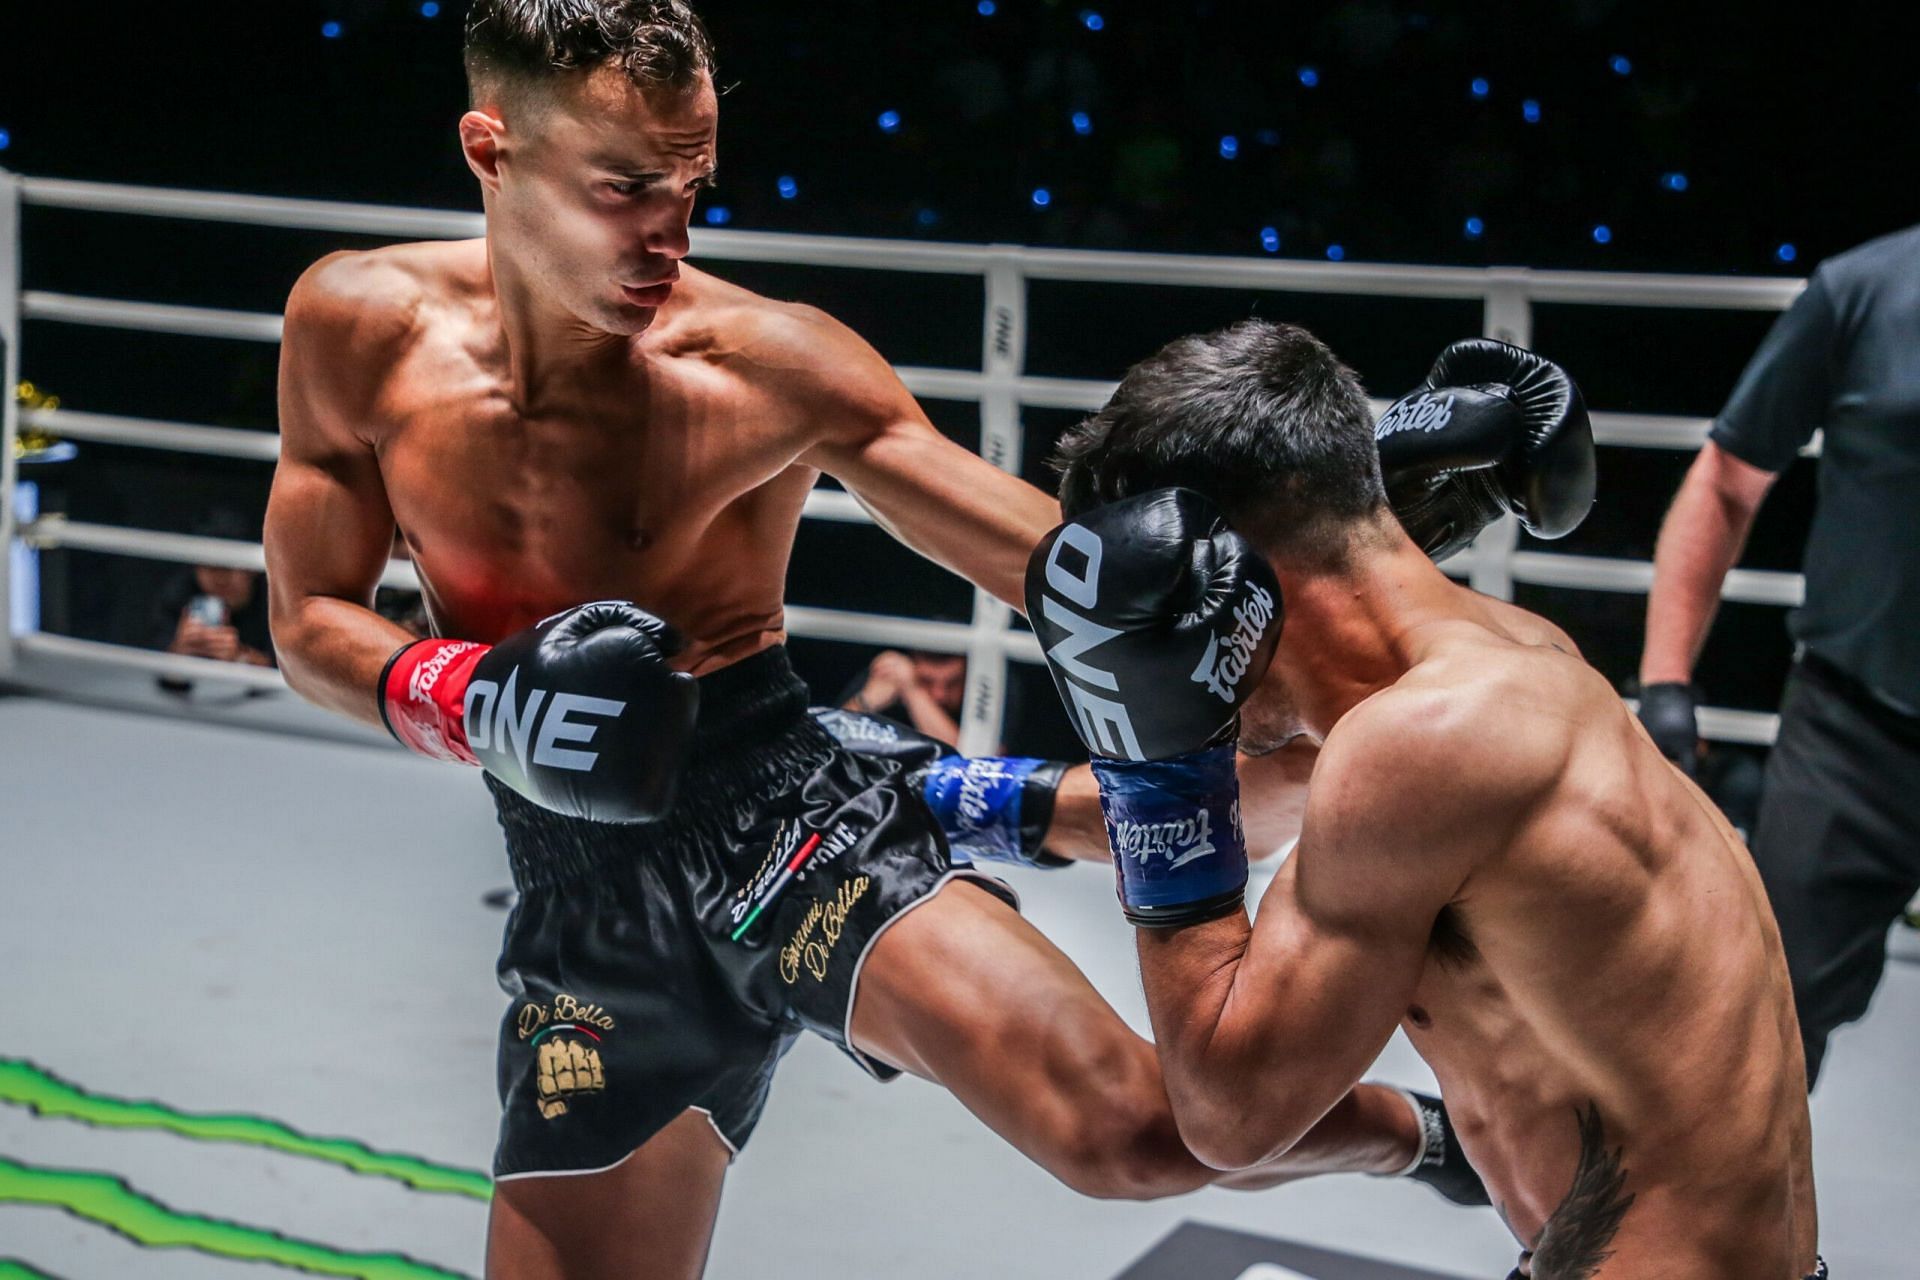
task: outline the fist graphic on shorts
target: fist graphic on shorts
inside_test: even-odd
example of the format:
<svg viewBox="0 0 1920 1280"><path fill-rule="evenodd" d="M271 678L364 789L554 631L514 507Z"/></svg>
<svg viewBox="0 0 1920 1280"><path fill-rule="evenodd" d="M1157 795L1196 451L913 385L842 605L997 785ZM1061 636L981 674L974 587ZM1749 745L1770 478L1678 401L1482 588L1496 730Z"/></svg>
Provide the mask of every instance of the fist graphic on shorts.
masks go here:
<svg viewBox="0 0 1920 1280"><path fill-rule="evenodd" d="M537 1069L538 1106L543 1119L552 1119L567 1113L567 1098L582 1094L600 1092L605 1088L601 1060L596 1049L577 1041L553 1037L538 1045Z"/></svg>

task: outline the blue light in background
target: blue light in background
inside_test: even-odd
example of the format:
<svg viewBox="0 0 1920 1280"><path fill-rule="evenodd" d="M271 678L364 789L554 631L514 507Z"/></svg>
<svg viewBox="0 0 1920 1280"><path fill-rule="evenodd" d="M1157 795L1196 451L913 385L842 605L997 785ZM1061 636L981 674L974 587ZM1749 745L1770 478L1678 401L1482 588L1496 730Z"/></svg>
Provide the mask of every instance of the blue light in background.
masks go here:
<svg viewBox="0 0 1920 1280"><path fill-rule="evenodd" d="M420 16L430 19L437 17L441 11L441 7L437 0L423 0L419 7Z"/></svg>
<svg viewBox="0 0 1920 1280"><path fill-rule="evenodd" d="M1087 30L1096 32L1103 29L1105 24L1103 16L1099 12L1090 9L1080 11L1080 20Z"/></svg>
<svg viewBox="0 0 1920 1280"><path fill-rule="evenodd" d="M1269 226L1261 229L1260 234L1260 243L1263 250L1269 253L1277 253L1281 247L1281 237L1276 227Z"/></svg>
<svg viewBox="0 0 1920 1280"><path fill-rule="evenodd" d="M1792 263L1797 257L1797 250L1795 245L1789 241L1778 245L1773 254L1780 263Z"/></svg>
<svg viewBox="0 0 1920 1280"><path fill-rule="evenodd" d="M5 129L0 129L0 150L5 150L11 146L11 132Z"/></svg>
<svg viewBox="0 0 1920 1280"><path fill-rule="evenodd" d="M1687 176L1683 173L1678 171L1672 171L1661 175L1660 184L1664 189L1674 192L1683 192L1688 189L1689 183Z"/></svg>
<svg viewBox="0 0 1920 1280"><path fill-rule="evenodd" d="M1484 77L1474 77L1470 83L1470 95L1477 100L1484 100L1490 95L1490 82Z"/></svg>
<svg viewBox="0 0 1920 1280"><path fill-rule="evenodd" d="M1522 115L1525 122L1529 124L1538 124L1542 115L1540 103L1533 99L1525 99L1522 104Z"/></svg>
<svg viewBox="0 0 1920 1280"><path fill-rule="evenodd" d="M1477 216L1469 216L1464 222L1464 233L1468 239L1477 239L1483 234L1485 227L1483 219Z"/></svg>
<svg viewBox="0 0 1920 1280"><path fill-rule="evenodd" d="M1343 244L1334 243L1327 246L1325 253L1327 258L1331 261L1338 262L1344 260L1346 254Z"/></svg>
<svg viewBox="0 0 1920 1280"><path fill-rule="evenodd" d="M994 0L978 0L976 7L979 16L990 17L996 13L997 7Z"/></svg>
<svg viewBox="0 0 1920 1280"><path fill-rule="evenodd" d="M1632 62L1624 55L1616 54L1611 57L1609 65L1615 75L1624 77L1630 75L1632 70Z"/></svg>
<svg viewBox="0 0 1920 1280"><path fill-rule="evenodd" d="M1039 208L1046 208L1051 204L1052 198L1050 190L1045 187L1038 187L1033 190L1030 197L1032 204Z"/></svg>
<svg viewBox="0 0 1920 1280"><path fill-rule="evenodd" d="M929 229L937 225L941 219L937 211L929 207L922 207L916 210L915 217L916 224L923 229Z"/></svg>
<svg viewBox="0 0 1920 1280"><path fill-rule="evenodd" d="M1610 243L1612 236L1611 228L1606 224L1596 224L1591 231L1591 236L1595 243L1603 245Z"/></svg>
<svg viewBox="0 0 1920 1280"><path fill-rule="evenodd" d="M896 110L889 109L881 112L877 119L877 124L881 132L891 134L897 132L901 126L902 120L901 114Z"/></svg>
<svg viewBox="0 0 1920 1280"><path fill-rule="evenodd" d="M1093 130L1090 115L1084 111L1075 111L1071 117L1071 123L1074 131L1078 136L1089 136Z"/></svg>
<svg viewBox="0 0 1920 1280"><path fill-rule="evenodd" d="M1220 156L1224 159L1232 160L1238 156L1240 147L1238 138L1234 135L1225 135L1220 138L1218 146Z"/></svg>
<svg viewBox="0 0 1920 1280"><path fill-rule="evenodd" d="M1297 73L1299 82L1302 86L1310 89L1316 87L1320 81L1320 75L1316 68L1309 66L1302 66Z"/></svg>
<svg viewBox="0 0 1920 1280"><path fill-rule="evenodd" d="M782 199L791 200L797 197L799 190L798 182L791 176L783 175L777 179L777 190Z"/></svg>
<svg viewBox="0 0 1920 1280"><path fill-rule="evenodd" d="M343 34L343 28L341 22L330 20L322 24L321 33L324 39L337 39Z"/></svg>
<svg viewBox="0 0 1920 1280"><path fill-rule="evenodd" d="M732 213L729 207L724 205L710 205L705 209L704 214L706 223L711 226L723 226L729 224L732 219Z"/></svg>

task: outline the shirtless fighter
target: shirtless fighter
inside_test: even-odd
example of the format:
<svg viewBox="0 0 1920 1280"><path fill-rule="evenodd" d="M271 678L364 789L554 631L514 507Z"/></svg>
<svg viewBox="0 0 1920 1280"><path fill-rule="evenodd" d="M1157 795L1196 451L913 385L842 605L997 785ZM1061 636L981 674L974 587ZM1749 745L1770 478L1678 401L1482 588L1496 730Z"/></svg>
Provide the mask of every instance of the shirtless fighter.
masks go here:
<svg viewBox="0 0 1920 1280"><path fill-rule="evenodd" d="M1159 1056L1182 1137L1212 1167L1244 1168L1284 1154L1351 1086L1399 1024L1438 1075L1464 1147L1528 1254L1515 1274L1542 1280L1791 1280L1825 1271L1818 1258L1804 1069L1781 944L1751 858L1710 801L1662 757L1616 694L1551 623L1452 583L1430 561L1504 510L1548 524L1592 491L1578 453L1555 448L1578 394L1516 349L1477 341L1448 350L1432 381L1465 388L1403 400L1374 431L1355 377L1302 329L1254 322L1173 343L1131 370L1105 408L1064 441L1063 506L1073 519L1043 540L1028 572L1028 603L1060 691L1093 756L1124 909L1133 922ZM1296 803L1273 770L1240 795L1235 784L1235 737L1255 758L1303 736L1318 745L1297 846L1249 924L1239 814ZM1525 437L1489 451L1487 417L1504 400L1526 418Z"/></svg>
<svg viewBox="0 0 1920 1280"><path fill-rule="evenodd" d="M511 1001L501 1029L498 1074L504 1110L488 1239L493 1274L678 1277L701 1271L726 1164L755 1126L777 1061L803 1027L827 1037L882 1079L907 1069L943 1084L1014 1145L1079 1191L1108 1196L1170 1195L1220 1179L1181 1145L1155 1057L1057 950L1020 918L1000 884L953 860L931 812L897 760L846 750L812 718L781 643L784 573L806 495L822 471L837 477L905 543L1016 602L1030 549L1059 516L1056 502L940 436L876 352L819 311L767 301L684 265L690 208L714 173L716 108L710 48L695 15L680 0L476 0L467 29L472 106L458 127L486 206L486 238L329 256L302 276L287 304L281 386L282 443L266 528L274 631L289 682L318 704L378 724L424 755L485 766L519 892L498 969ZM1320 1171L1406 1172L1422 1146L1421 1111L1386 1089L1358 1088L1285 1158L1233 1180L1248 1187ZM397 525L417 568L438 638L417 642L368 607ZM1459 1160L1415 1174L1460 1198L1480 1190Z"/></svg>

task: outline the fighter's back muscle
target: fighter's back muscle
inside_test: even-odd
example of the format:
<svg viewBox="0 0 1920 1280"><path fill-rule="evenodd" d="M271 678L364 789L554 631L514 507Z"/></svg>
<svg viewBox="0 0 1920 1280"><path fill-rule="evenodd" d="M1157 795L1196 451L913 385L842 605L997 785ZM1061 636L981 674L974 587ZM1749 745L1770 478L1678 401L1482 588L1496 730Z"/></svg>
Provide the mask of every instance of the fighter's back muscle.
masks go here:
<svg viewBox="0 0 1920 1280"><path fill-rule="evenodd" d="M1456 1114L1476 1139L1475 1161L1503 1191L1516 1228L1535 1231L1564 1193L1573 1170L1576 1108L1597 1105L1611 1145L1626 1145L1638 1187L1691 1177L1731 1201L1742 1179L1768 1179L1768 1160L1781 1160L1778 1098L1746 1095L1768 1061L1789 1077L1785 976L1764 898L1743 848L1708 802L1660 758L1606 680L1520 616L1438 626L1400 691L1439 701L1446 717L1480 725L1484 747L1455 742L1420 768L1419 734L1404 735L1392 787L1449 791L1471 784L1494 801L1483 822L1486 839L1449 908L1449 930L1427 964L1406 1029L1440 1076ZM1510 770L1515 780L1487 791L1462 770Z"/></svg>
<svg viewBox="0 0 1920 1280"><path fill-rule="evenodd" d="M807 444L805 412L770 388L738 354L794 323L774 304L688 269L674 302L643 337L607 346L561 386L516 388L480 241L448 245L408 245L327 260L314 270L342 318L327 331L335 372L325 393L376 451L389 505L418 568L438 628L447 634L490 640L566 605L603 597L633 598L678 625L690 638L689 665L741 656L777 637L787 551L813 472L794 463Z"/></svg>

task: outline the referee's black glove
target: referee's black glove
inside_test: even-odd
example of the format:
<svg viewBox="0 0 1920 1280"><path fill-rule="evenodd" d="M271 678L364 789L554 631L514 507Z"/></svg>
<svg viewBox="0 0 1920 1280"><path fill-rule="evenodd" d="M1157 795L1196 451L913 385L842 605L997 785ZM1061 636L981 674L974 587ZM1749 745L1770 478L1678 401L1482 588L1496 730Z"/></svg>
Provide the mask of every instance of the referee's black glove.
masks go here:
<svg viewBox="0 0 1920 1280"><path fill-rule="evenodd" d="M1660 751L1689 777L1697 777L1699 738L1696 713L1697 696L1690 683L1662 682L1645 686L1641 691L1638 712L1639 718Z"/></svg>

